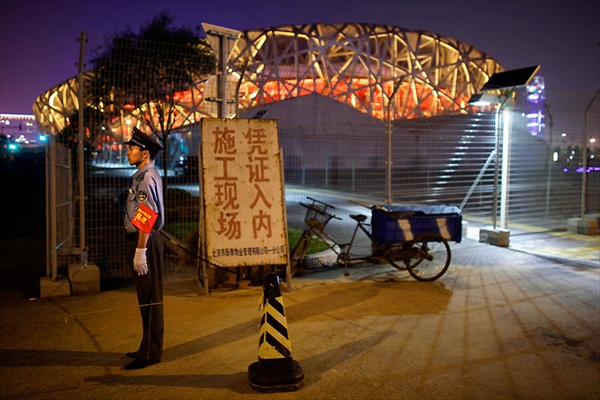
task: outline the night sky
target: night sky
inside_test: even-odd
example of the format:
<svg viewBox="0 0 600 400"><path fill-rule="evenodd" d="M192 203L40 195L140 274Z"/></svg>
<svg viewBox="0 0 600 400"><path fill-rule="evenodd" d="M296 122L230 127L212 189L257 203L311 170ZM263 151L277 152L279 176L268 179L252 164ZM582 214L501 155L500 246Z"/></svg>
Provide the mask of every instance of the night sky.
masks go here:
<svg viewBox="0 0 600 400"><path fill-rule="evenodd" d="M581 134L585 107L600 87L600 2L595 0L573 1L404 1L400 0L378 1L225 1L221 0L205 1L100 0L74 1L3 0L0 4L0 113L32 114L32 106L37 96L54 86L76 75L79 46L77 39L82 31L96 35L110 34L130 27L135 31L162 10L174 16L176 26L196 26L203 22L241 30L282 25L321 22L333 23L360 22L395 25L403 28L428 31L451 37L472 45L496 59L506 70L541 64L539 75L545 78L548 104L555 118L555 129Z"/></svg>

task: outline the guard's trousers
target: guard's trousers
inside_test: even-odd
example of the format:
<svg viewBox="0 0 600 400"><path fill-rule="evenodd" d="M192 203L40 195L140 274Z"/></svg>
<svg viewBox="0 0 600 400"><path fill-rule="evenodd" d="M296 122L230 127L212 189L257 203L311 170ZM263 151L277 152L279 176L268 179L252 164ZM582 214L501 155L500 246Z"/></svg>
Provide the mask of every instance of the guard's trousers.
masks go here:
<svg viewBox="0 0 600 400"><path fill-rule="evenodd" d="M137 244L137 233L133 241L128 234L128 259L132 272L142 319L143 334L138 352L140 358L154 360L162 358L164 334L163 301L163 286L162 277L164 245L158 233L153 232L148 241L146 255L148 266L148 273L145 275L138 275L133 269L133 261Z"/></svg>

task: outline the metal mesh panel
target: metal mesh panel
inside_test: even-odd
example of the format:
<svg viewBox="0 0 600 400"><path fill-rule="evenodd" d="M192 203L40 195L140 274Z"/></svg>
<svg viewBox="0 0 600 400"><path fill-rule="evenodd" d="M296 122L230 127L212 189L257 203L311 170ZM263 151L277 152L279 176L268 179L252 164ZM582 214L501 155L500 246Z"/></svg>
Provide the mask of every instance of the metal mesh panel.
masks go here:
<svg viewBox="0 0 600 400"><path fill-rule="evenodd" d="M371 197L380 203L387 199L388 128L386 123L372 118L344 105L321 96L308 96L271 105L263 117L279 120L280 140L284 153L286 184L333 190ZM484 114L474 116L462 115L395 121L392 128L391 151L392 171L391 196L394 203L424 203L437 202L459 204L488 158L494 146L494 114ZM468 204L470 210L475 212L479 209L490 210L491 183L488 171ZM240 115L247 118L253 115L254 111Z"/></svg>
<svg viewBox="0 0 600 400"><path fill-rule="evenodd" d="M494 204L496 121L498 116L500 127L498 162L498 199L501 195L503 178L507 181L507 223L529 223L546 228L565 227L567 218L580 216L581 174L576 168L565 168L565 163L552 161L555 149L564 154L568 150L556 147L551 151L547 129L545 135L532 135L527 125L526 111L521 98L497 116L495 112L400 120L393 122L391 144L391 198L394 204L428 203L462 205L464 214L491 224ZM299 187L311 190L314 196L321 190L328 195L333 191L347 197L356 196L370 198L373 203L383 204L388 200L387 177L388 148L387 123L322 96L312 95L271 104L244 112L241 117L251 118L257 115L278 120L285 167L286 181L289 188ZM588 174L588 212L597 212L598 171ZM508 171L504 171L502 157L506 151L509 155L507 164ZM581 158L575 157L568 162L573 166L581 165ZM591 171L597 163L592 157L589 162ZM508 148L504 148L504 134L508 137ZM581 157L580 149L574 152Z"/></svg>
<svg viewBox="0 0 600 400"><path fill-rule="evenodd" d="M118 277L127 277L131 275L124 259L126 243L124 239L123 221L125 200L136 167L129 166L126 155L127 146L122 144L130 138L132 126L138 126L146 131L151 124L161 124L156 110L149 111L143 108L125 108L116 112L105 110L101 118L86 118L86 160L85 181L86 197L86 242L89 248L89 259L97 265L105 278ZM187 91L177 92L174 104L176 121L165 143L164 136L158 135L163 141L166 150L158 155L154 161L163 178L165 213L166 217L164 231L171 239L195 252L197 245L199 214L198 150L200 135L198 124L193 119L209 115L203 111L181 114L177 108L196 103L201 95L196 88ZM137 59L133 53L126 56L127 63L136 64L152 63L152 52L161 52L173 60L182 58L187 49L183 46L168 46L158 43L145 43L147 52ZM165 257L165 268L167 272L176 272L186 265L193 269L196 264L182 249L174 245L172 241L164 240L167 246ZM142 81L136 75L127 75L120 78L132 80L126 84L140 92L131 94L139 97L152 96L151 91L156 89L152 82ZM101 37L90 37L87 44L90 49L99 49ZM95 85L83 84L87 99L94 98L97 93L89 93ZM89 51L88 59L95 55L94 51ZM85 82L91 82L91 74ZM152 118L154 122L150 123L148 118Z"/></svg>
<svg viewBox="0 0 600 400"><path fill-rule="evenodd" d="M527 111L519 100L505 109L506 118L493 112L475 114L457 113L425 114L413 119L401 119L401 114L389 125L383 102L378 106L381 113L368 112L347 102L340 102L330 95L315 93L281 98L267 104L248 104L241 101L240 118L277 119L284 163L287 202L292 204L308 195L318 198L319 194L362 199L369 203L385 204L389 198L395 204L438 204L461 205L466 217L489 223L493 216L496 158L495 154L497 117L501 119L503 135L499 137L498 158L510 153L506 169L498 168L498 175L508 183L508 223L530 223L549 228L558 224L564 226L567 218L580 216L583 175L576 168L582 164L582 147L569 146L557 139L559 132L546 129L539 135L532 135L527 128ZM99 266L104 277L129 277L131 273L125 266L122 221L126 194L135 169L128 165L123 144L129 137L132 125L144 120L144 110L125 107L102 111L86 108L85 196L86 236L90 260ZM198 148L200 141L199 118L216 116L216 102L207 102L205 89L214 94L217 83L214 76L177 95L178 121L168 138L165 187L166 233L194 251L197 244L199 212ZM54 89L62 92L57 97L52 90L39 98L38 110L50 99L62 99L61 107L55 106L62 114L49 118L39 110L38 120L42 124L54 121L46 130L58 134L76 118L76 85L72 80ZM177 272L179 267L194 268L197 262L168 241L166 271ZM587 174L587 206L589 212L598 212L600 170ZM598 132L599 109L597 101L590 112L590 132ZM276 81L287 77L272 76L270 81L255 81L263 91L282 83ZM573 102L556 103L555 109L570 109L582 115L584 110ZM174 59L181 57L176 46L159 49ZM91 37L88 41L88 48L99 47L101 38ZM294 212L287 212L290 226L297 227ZM161 171L165 154L154 161ZM590 168L598 168L597 158L590 158ZM145 82L134 82L129 86L145 88ZM88 72L84 80L84 88L92 77ZM502 140L506 135L510 146L505 148ZM61 191L72 191L71 187L60 187ZM103 118L112 115L109 123ZM77 219L71 226L79 227Z"/></svg>
<svg viewBox="0 0 600 400"><path fill-rule="evenodd" d="M56 177L56 201L57 223L57 248L63 247L73 240L73 229L72 200L73 196L72 187L72 183L69 178L72 172L69 148L57 144L56 149Z"/></svg>
<svg viewBox="0 0 600 400"><path fill-rule="evenodd" d="M73 188L72 183L73 175L70 149L53 138L50 143L47 165L48 175L51 179L46 186L50 189L47 193L47 200L49 207L49 230L50 234L48 239L49 247L49 255L47 275L53 279L57 278L60 265L66 265L72 256L73 248L77 244L74 237L73 200Z"/></svg>

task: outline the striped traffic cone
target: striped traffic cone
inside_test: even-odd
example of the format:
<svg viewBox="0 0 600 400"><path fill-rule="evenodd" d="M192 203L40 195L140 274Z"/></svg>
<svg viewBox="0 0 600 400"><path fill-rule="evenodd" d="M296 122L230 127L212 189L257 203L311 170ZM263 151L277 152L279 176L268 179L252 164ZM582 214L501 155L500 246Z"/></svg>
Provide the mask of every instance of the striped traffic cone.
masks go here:
<svg viewBox="0 0 600 400"><path fill-rule="evenodd" d="M262 302L263 312L261 322L258 355L258 361L248 367L250 385L255 390L263 392L288 391L295 391L302 385L304 378L304 373L299 363L293 360L283 301L279 284L279 277L272 272L265 279Z"/></svg>

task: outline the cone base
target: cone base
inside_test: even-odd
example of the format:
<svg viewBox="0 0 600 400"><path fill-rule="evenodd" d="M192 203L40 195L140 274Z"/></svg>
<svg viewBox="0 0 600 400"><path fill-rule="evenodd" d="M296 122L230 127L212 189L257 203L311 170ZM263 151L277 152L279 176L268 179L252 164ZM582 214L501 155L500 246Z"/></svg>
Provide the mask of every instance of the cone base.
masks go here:
<svg viewBox="0 0 600 400"><path fill-rule="evenodd" d="M286 373L278 372L268 372L264 370L258 362L251 364L248 368L250 386L255 390L261 392L288 392L298 390L302 385L304 381L304 373L298 362L292 360L292 369ZM263 359L262 361L263 365L265 362Z"/></svg>

